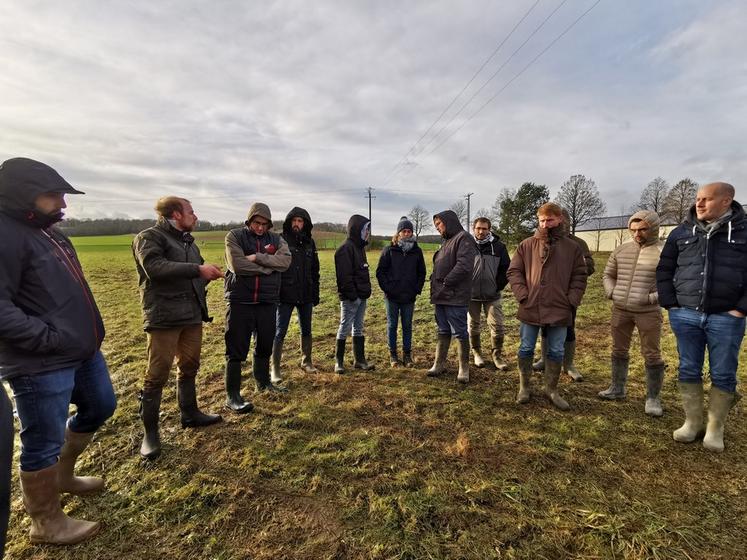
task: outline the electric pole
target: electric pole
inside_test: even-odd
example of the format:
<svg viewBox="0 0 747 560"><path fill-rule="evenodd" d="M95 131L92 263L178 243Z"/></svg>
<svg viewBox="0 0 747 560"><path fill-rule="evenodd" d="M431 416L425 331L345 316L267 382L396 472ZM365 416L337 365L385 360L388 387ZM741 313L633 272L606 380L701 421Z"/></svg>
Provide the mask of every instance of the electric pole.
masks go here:
<svg viewBox="0 0 747 560"><path fill-rule="evenodd" d="M470 229L470 200L471 196L475 193L466 193L464 196L466 200L467 206L467 221L466 228L468 232Z"/></svg>
<svg viewBox="0 0 747 560"><path fill-rule="evenodd" d="M368 216L369 222L372 222L372 199L377 198L372 194L374 189L371 187L367 187L367 194L365 195L368 199ZM369 226L370 237L372 234L372 226Z"/></svg>

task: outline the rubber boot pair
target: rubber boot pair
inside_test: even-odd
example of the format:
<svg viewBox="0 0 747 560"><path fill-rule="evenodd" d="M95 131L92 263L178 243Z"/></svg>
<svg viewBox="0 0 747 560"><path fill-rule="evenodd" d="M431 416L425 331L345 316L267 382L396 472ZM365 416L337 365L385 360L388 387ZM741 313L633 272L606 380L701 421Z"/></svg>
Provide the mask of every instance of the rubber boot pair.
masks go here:
<svg viewBox="0 0 747 560"><path fill-rule="evenodd" d="M242 381L241 368L241 362L237 360L229 360L226 362L225 379L225 385L227 397L225 405L228 409L240 414L251 412L254 408L252 403L244 400L241 396L240 391Z"/></svg>
<svg viewBox="0 0 747 560"><path fill-rule="evenodd" d="M684 443L691 443L703 434L703 405L704 395L702 382L690 383L679 382L683 407L686 417L683 426L673 432L673 440ZM726 418L730 409L737 400L736 393L726 392L712 385L709 396L708 422L703 441L703 447L709 451L722 452L724 448L723 436Z"/></svg>
<svg viewBox="0 0 747 560"><path fill-rule="evenodd" d="M545 367L543 374L544 386L544 392L554 406L562 411L566 411L570 409L569 404L559 395L558 386L562 366L562 362L551 360L545 355L542 360ZM519 357L520 388L517 397L517 403L522 404L528 403L530 399L530 376L538 362L532 363L532 357Z"/></svg>
<svg viewBox="0 0 747 560"><path fill-rule="evenodd" d="M62 509L60 502L61 483L60 462L38 471L20 471L20 478L24 507L31 518L30 539L32 543L44 543L62 545L70 545L79 543L95 535L100 530L100 523L75 519L67 516Z"/></svg>

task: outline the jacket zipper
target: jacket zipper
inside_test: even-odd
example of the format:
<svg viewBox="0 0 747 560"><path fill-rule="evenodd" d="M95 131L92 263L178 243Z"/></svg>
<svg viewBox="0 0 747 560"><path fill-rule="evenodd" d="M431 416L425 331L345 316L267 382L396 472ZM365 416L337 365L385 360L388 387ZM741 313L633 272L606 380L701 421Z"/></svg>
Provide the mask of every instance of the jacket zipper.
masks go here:
<svg viewBox="0 0 747 560"><path fill-rule="evenodd" d="M258 301L258 296L259 286L260 282L259 275L255 275L255 287L254 302L257 303ZM260 245L258 237L256 240L256 253L260 253Z"/></svg>
<svg viewBox="0 0 747 560"><path fill-rule="evenodd" d="M81 287L88 305L93 320L92 322L95 339L98 344L99 339L99 335L94 307L88 287L83 276L82 271L76 264L72 262L66 252L56 240L45 230L41 230L42 232L63 256L67 264L63 260L63 265L65 266Z"/></svg>

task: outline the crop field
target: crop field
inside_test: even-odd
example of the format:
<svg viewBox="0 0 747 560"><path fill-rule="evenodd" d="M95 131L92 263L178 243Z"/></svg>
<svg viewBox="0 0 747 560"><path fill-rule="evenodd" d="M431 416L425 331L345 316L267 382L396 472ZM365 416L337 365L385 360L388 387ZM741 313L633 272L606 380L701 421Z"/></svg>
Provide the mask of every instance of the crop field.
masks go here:
<svg viewBox="0 0 747 560"><path fill-rule="evenodd" d="M515 405L518 331L513 297L505 291L508 372L472 368L472 381L464 387L456 383L455 349L452 345L449 373L437 378L424 377L433 357L436 335L432 308L425 293L417 302L414 325L414 369L389 369L383 296L375 287L366 318L368 358L377 364L375 372L332 374L338 310L332 251L322 251L322 300L314 315L314 359L321 372L312 376L299 371L298 328L294 322L286 340L283 368L289 395L255 397L248 364L242 393L255 403L255 411L241 417L223 409L224 311L221 283L210 284L209 303L215 320L205 327L202 367L198 379L198 399L203 410L223 413L224 423L202 429L181 429L173 380L164 394L161 417L163 456L152 464L144 464L137 453L142 433L137 398L145 367L145 342L129 236L75 239L77 248L108 329L104 347L119 402L115 415L99 432L79 463L81 474L104 474L108 488L103 494L82 498L64 495L63 506L73 516L102 521L102 532L91 541L72 548L31 545L16 474L14 475L8 559L109 560L156 558L203 560L356 559L737 559L747 557L747 429L744 402L738 403L728 416L725 453L708 453L697 443L683 446L670 437L683 420L676 384L677 357L674 339L666 323L663 344L668 364L663 392L664 417L652 419L643 414L645 386L638 344L633 344L627 401L603 402L595 395L609 384L609 303L603 296L600 274L608 255L597 254L597 273L592 277L577 321L577 365L586 378L577 384L564 377L560 389L571 405L570 412L556 411L542 395L540 377L534 377L532 403ZM222 232L196 236L207 262L223 263ZM370 252L369 261L374 271L379 252Z"/></svg>

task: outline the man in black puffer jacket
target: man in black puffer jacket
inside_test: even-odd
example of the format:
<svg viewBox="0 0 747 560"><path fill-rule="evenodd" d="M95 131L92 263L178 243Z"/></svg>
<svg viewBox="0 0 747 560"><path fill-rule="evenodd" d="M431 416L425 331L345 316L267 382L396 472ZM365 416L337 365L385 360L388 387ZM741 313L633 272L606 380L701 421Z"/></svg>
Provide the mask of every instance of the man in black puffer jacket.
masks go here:
<svg viewBox="0 0 747 560"><path fill-rule="evenodd" d="M745 316L747 312L747 218L741 205L734 200L734 186L719 182L702 186L685 222L671 232L662 251L656 273L659 304L668 310L670 323L677 340L680 361L678 381L686 417L684 425L672 434L677 442L691 443L703 432L703 389L702 372L705 350L708 349L711 381L707 429L702 443L706 449L719 452L724 450L723 436L725 419L736 398L738 356L745 329Z"/></svg>
<svg viewBox="0 0 747 560"><path fill-rule="evenodd" d="M239 413L251 411L251 405L240 397L241 375L241 364L247 357L252 335L256 336L253 357L253 372L257 391L286 392L284 388L278 387L271 383L269 365L276 326L276 309L279 298L282 272L290 266L292 258L286 241L279 235L271 232L272 224L270 209L266 204L257 202L251 206L244 227L231 230L225 238L227 269L225 279L225 296L227 307L225 339L226 347L226 375L227 407Z"/></svg>
<svg viewBox="0 0 747 560"><path fill-rule="evenodd" d="M316 246L312 236L313 223L308 212L304 208L295 207L288 214L284 222L282 236L288 244L292 259L291 264L288 269L282 272L279 301L277 309L277 324L272 354L271 379L272 383L281 382L281 361L284 341L289 325L293 309L296 308L301 334L301 349L302 353L301 366L306 373L316 373L317 369L312 364L312 318L313 308L320 302L320 266Z"/></svg>
<svg viewBox="0 0 747 560"><path fill-rule="evenodd" d="M370 234L370 221L366 217L359 215L352 215L348 223L348 238L335 252L336 279L341 308L340 323L336 339L336 355L335 373L344 374L344 355L347 336L353 333L354 369L373 370L373 365L369 364L365 357L365 345L364 322L367 301L371 294L371 285L369 269L365 250Z"/></svg>
<svg viewBox="0 0 747 560"><path fill-rule="evenodd" d="M144 435L139 454L147 459L156 459L161 453L159 415L162 393L175 359L177 363L177 396L182 427L203 427L222 421L219 415L205 414L199 410L196 398L196 376L199 371L203 330L202 323L212 321L208 314L205 289L210 281L223 277L222 271L215 265L205 264L191 234L198 220L189 200L174 196L166 196L158 200L155 207L158 216L156 224L134 236L132 249L138 275L145 330L147 337L147 366L143 387L140 393L140 415L144 425Z"/></svg>
<svg viewBox="0 0 747 560"><path fill-rule="evenodd" d="M452 336L457 337L459 365L457 380L462 383L469 383L469 341L467 323L468 308L472 293L472 276L478 251L474 239L463 228L455 212L447 210L434 216L434 225L444 239L442 246L433 256L433 268L430 280L431 302L435 307L435 314L438 330L438 339L433 367L427 372L427 376L435 376L443 373Z"/></svg>
<svg viewBox="0 0 747 560"><path fill-rule="evenodd" d="M26 158L13 158L0 165L0 315L0 378L8 381L13 391L21 427L20 478L24 504L31 519L30 538L35 543L74 544L90 537L98 531L100 524L67 517L60 506L60 492L86 494L102 490L105 482L98 477L78 477L73 474L76 460L93 438L95 432L114 413L116 401L107 366L100 349L104 336L103 322L72 244L53 224L62 220L66 194L81 194L48 165ZM68 419L70 402L76 404L76 412Z"/></svg>

